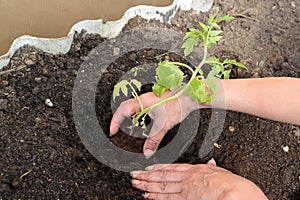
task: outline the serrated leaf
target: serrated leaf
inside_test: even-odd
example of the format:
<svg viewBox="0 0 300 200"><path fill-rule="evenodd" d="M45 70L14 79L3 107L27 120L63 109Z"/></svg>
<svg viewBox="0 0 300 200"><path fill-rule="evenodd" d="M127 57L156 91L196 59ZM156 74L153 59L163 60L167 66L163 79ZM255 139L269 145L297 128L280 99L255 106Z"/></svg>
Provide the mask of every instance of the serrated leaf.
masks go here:
<svg viewBox="0 0 300 200"><path fill-rule="evenodd" d="M231 20L236 19L232 16L228 15L224 16L223 16L216 19L215 20L216 23L227 20Z"/></svg>
<svg viewBox="0 0 300 200"><path fill-rule="evenodd" d="M204 30L202 31L208 31L208 27L204 24L200 22L199 23L200 27Z"/></svg>
<svg viewBox="0 0 300 200"><path fill-rule="evenodd" d="M141 82L140 82L135 79L131 80L131 83L135 86L137 86L135 87L139 90L137 91L141 91L141 86L142 86Z"/></svg>
<svg viewBox="0 0 300 200"><path fill-rule="evenodd" d="M220 11L216 11L214 14L209 17L208 24L211 25L214 23L215 19L219 12Z"/></svg>
<svg viewBox="0 0 300 200"><path fill-rule="evenodd" d="M220 30L221 28L218 24L214 22L211 26L213 28L211 29L216 29Z"/></svg>
<svg viewBox="0 0 300 200"><path fill-rule="evenodd" d="M181 48L185 49L184 50L184 55L187 56L191 53L192 53L194 49L194 45L195 47L198 43L199 42L191 38L187 38L189 39L186 39Z"/></svg>
<svg viewBox="0 0 300 200"><path fill-rule="evenodd" d="M215 43L217 42L223 38L223 36L217 36L209 38L210 42L214 44Z"/></svg>
<svg viewBox="0 0 300 200"><path fill-rule="evenodd" d="M192 28L185 34L185 36L183 40L185 40L189 38L191 38L197 41L203 36L203 32L201 30Z"/></svg>
<svg viewBox="0 0 300 200"><path fill-rule="evenodd" d="M211 62L210 61L220 64L221 66L222 64L219 59L220 58L218 58L214 56L212 57L210 57L206 59L207 62Z"/></svg>
<svg viewBox="0 0 300 200"><path fill-rule="evenodd" d="M122 86L121 89L122 93L126 96L128 96L128 90L126 85L124 86Z"/></svg>
<svg viewBox="0 0 300 200"><path fill-rule="evenodd" d="M209 94L207 90L206 89L206 84L202 81L197 78L195 78L191 80L189 86L187 90L187 95L191 96L193 99L199 103L203 103L206 102L209 97Z"/></svg>
<svg viewBox="0 0 300 200"><path fill-rule="evenodd" d="M120 95L120 91L122 89L122 91L124 93L123 89L122 88L126 87L125 88L128 89L126 88L127 84L129 84L128 81L124 80L122 80L122 81L118 83L114 86L113 95L113 100Z"/></svg>
<svg viewBox="0 0 300 200"><path fill-rule="evenodd" d="M183 40L184 40L184 42L181 48L184 48L184 55L186 56L190 54L193 50L195 45L197 45L199 41L199 40L203 40L204 34L205 33L199 30L200 29L195 29L191 28L186 34Z"/></svg>
<svg viewBox="0 0 300 200"><path fill-rule="evenodd" d="M229 79L230 77L231 70L225 70L223 73L224 79Z"/></svg>
<svg viewBox="0 0 300 200"><path fill-rule="evenodd" d="M211 31L210 34L211 37L213 37L217 36L223 32L224 31Z"/></svg>
<svg viewBox="0 0 300 200"><path fill-rule="evenodd" d="M182 82L183 82L184 74L179 68L179 67L172 62L168 61L164 61L159 63L157 68L156 71L157 78L156 82L161 86L168 89L174 89L181 86Z"/></svg>
<svg viewBox="0 0 300 200"><path fill-rule="evenodd" d="M217 66L213 66L211 71L209 73L207 77L207 79L220 79L221 75L223 71L220 66L216 65Z"/></svg>
<svg viewBox="0 0 300 200"><path fill-rule="evenodd" d="M207 77L207 79L213 79L220 78L222 73L224 72L224 67L223 65L217 57L213 56L213 57L208 58L206 63L210 65L212 68L212 69L209 73Z"/></svg>
<svg viewBox="0 0 300 200"><path fill-rule="evenodd" d="M160 97L164 94L163 93L168 89L162 86L157 83L153 83L155 84L152 86L152 90L156 96Z"/></svg>
<svg viewBox="0 0 300 200"><path fill-rule="evenodd" d="M209 48L214 44L216 43L224 37L222 36L215 36L217 37L213 37L209 38L208 46Z"/></svg>
<svg viewBox="0 0 300 200"><path fill-rule="evenodd" d="M248 69L245 65L241 63L236 61L237 60L233 60L225 59L223 63L226 64L231 64L236 66L247 70Z"/></svg>

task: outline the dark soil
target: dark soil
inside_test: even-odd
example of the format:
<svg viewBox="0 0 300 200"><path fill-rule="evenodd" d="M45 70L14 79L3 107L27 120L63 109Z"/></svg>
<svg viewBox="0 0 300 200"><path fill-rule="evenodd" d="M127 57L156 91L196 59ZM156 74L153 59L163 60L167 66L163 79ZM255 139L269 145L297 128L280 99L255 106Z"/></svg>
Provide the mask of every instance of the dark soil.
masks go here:
<svg viewBox="0 0 300 200"><path fill-rule="evenodd" d="M142 199L141 192L132 188L129 174L112 169L100 163L86 150L78 136L73 120L72 103L72 92L78 69L89 54L97 54L94 48L104 41L100 36L87 34L83 32L74 37L73 45L67 54L53 55L32 47L26 46L20 49L13 57L9 65L0 73L0 149L1 153L0 172L0 199ZM215 148L204 158L198 158L198 152L208 128L211 110L203 110L200 114L200 127L196 137L186 152L176 162L203 163L213 156L219 165L256 183L270 199L300 199L300 127L264 119L236 112L228 112L222 134L218 141L219 148ZM299 25L300 13L296 8L300 7L300 1L275 0L257 1L235 0L216 1L212 11L219 8L222 14L233 14L237 20L221 24L224 29L224 39L209 52L218 56L235 58L249 67L249 71L234 70L233 78L267 77L276 76L300 77L300 30ZM171 60L184 61L180 56L173 54L165 54L158 48L132 52L116 60L103 75L98 86L96 102L97 115L104 132L108 134L109 123L112 115L111 106L111 94L114 85L123 74L131 68L141 64L157 62L167 58ZM198 21L205 21L210 13L200 14L180 11L172 21L171 26L154 21L148 22L137 17L129 22L124 30L145 26L164 27L184 32L189 28L197 26ZM141 152L144 139L138 139L121 133L110 140L121 148L135 152ZM163 145L169 142L176 132L176 126L164 140ZM55 105L51 108L46 106L45 101L48 97ZM14 69L24 66L20 70L4 73L8 69ZM289 152L284 152L281 147L289 146Z"/></svg>

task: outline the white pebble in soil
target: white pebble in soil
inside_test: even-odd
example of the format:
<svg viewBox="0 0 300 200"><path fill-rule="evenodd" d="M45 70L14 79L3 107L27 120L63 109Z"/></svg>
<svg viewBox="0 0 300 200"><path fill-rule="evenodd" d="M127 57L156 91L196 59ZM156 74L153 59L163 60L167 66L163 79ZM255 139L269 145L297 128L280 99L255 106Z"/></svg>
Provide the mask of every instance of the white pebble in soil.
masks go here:
<svg viewBox="0 0 300 200"><path fill-rule="evenodd" d="M45 104L49 107L53 107L54 106L51 100L50 99L46 99L45 102Z"/></svg>
<svg viewBox="0 0 300 200"><path fill-rule="evenodd" d="M232 126L228 126L230 127L228 128L230 132L234 132L235 130L236 129Z"/></svg>
<svg viewBox="0 0 300 200"><path fill-rule="evenodd" d="M214 147L218 149L222 148L221 147L221 145L217 143L214 143Z"/></svg>
<svg viewBox="0 0 300 200"><path fill-rule="evenodd" d="M287 152L285 153L289 152L289 146L283 146L282 148L284 152Z"/></svg>

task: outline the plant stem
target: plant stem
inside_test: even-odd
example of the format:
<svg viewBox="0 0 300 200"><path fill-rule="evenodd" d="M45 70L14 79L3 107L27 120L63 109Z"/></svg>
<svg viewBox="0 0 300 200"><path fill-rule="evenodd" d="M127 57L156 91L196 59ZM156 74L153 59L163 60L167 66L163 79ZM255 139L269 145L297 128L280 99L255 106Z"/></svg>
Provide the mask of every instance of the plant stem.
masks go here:
<svg viewBox="0 0 300 200"><path fill-rule="evenodd" d="M185 64L178 62L173 62L173 64L184 67L191 71L193 74L194 72L194 70L189 66Z"/></svg>
<svg viewBox="0 0 300 200"><path fill-rule="evenodd" d="M144 109L141 101L133 86L132 87L131 83L129 83L130 88L132 89L132 93L134 97L138 100L140 107L141 111L145 110Z"/></svg>
<svg viewBox="0 0 300 200"><path fill-rule="evenodd" d="M196 69L194 70L189 66L178 62L174 62L174 64L184 67L188 69L192 72L192 76L188 83L177 93L176 94L161 101L147 108L146 108L140 112L134 117L133 121L134 125L144 114L149 114L150 111L155 108L169 101L173 100L177 98L185 92L189 85L192 80L198 75L199 71L206 62L208 46L208 38L209 37L207 37L204 43L204 49L203 58L202 60ZM211 26L208 32L208 35L209 36L211 30Z"/></svg>

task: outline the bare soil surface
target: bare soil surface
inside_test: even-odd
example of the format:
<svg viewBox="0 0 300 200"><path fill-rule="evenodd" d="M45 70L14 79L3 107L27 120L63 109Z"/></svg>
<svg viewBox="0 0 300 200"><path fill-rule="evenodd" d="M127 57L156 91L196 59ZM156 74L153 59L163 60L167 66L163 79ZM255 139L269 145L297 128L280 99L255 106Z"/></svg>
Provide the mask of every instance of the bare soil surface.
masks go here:
<svg viewBox="0 0 300 200"><path fill-rule="evenodd" d="M142 192L132 188L129 173L117 171L102 164L85 149L78 135L74 124L72 108L72 91L78 70L89 54L97 55L96 47L104 41L100 36L83 33L77 33L70 51L66 54L53 55L29 46L22 47L12 58L10 64L0 72L0 199L142 199ZM228 57L234 58L248 66L249 71L233 70L232 78L284 77L300 77L300 50L299 1L275 0L260 1L256 0L217 0L210 13L179 12L169 25L154 21L145 21L138 17L130 21L123 31L141 27L164 27L185 33L188 28L197 27L199 21L206 21L207 17L217 9L223 14L231 14L237 18L232 21L223 23L224 39L209 52L222 58ZM198 153L210 122L211 110L201 110L200 124L197 135L188 149L176 162L189 163L204 163L213 156L218 165L255 182L271 200L288 199L296 200L300 198L300 127L284 123L277 122L245 114L228 111L222 133L215 148L204 158L198 158ZM108 136L108 129L112 113L110 104L113 86L124 73L138 64L156 63L164 59L183 61L180 56L162 51L158 49L147 49L129 53L112 63L109 69L102 77L98 86L96 100L97 117L104 131ZM141 152L144 139L137 139L121 132L110 140L121 148L134 152ZM178 125L168 133L161 146L171 141L177 131ZM53 107L46 106L44 101L49 98L54 103ZM283 151L283 146L289 146L289 152ZM150 86L145 86L144 91L148 91Z"/></svg>

